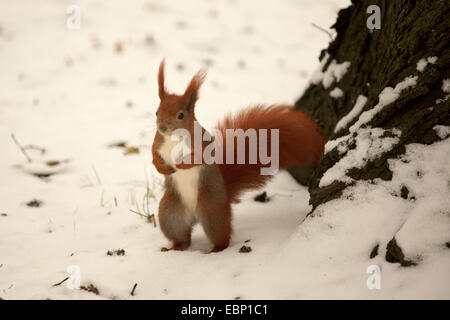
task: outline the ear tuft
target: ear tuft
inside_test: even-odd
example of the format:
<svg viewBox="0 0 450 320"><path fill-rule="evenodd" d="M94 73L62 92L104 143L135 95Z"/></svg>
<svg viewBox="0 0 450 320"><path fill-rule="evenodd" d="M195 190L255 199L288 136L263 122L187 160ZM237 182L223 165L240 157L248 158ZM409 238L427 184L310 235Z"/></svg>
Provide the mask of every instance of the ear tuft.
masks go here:
<svg viewBox="0 0 450 320"><path fill-rule="evenodd" d="M206 69L201 69L194 75L192 79L188 85L186 90L184 94L186 101L188 111L190 111L194 108L195 104L198 99L199 95L198 93L199 89L203 83L207 74L207 73Z"/></svg>
<svg viewBox="0 0 450 320"><path fill-rule="evenodd" d="M159 96L161 100L163 100L166 94L165 85L164 86L165 78L165 70L164 72L165 64L165 59L163 59L160 64L158 74L158 78Z"/></svg>

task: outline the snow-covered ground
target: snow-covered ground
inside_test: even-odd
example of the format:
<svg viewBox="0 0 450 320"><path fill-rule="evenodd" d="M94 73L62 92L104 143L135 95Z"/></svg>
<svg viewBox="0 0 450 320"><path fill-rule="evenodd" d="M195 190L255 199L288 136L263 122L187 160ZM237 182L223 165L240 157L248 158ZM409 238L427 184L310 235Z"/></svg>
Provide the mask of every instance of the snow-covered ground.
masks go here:
<svg viewBox="0 0 450 320"><path fill-rule="evenodd" d="M199 68L208 64L209 72L196 108L199 121L209 128L228 112L256 103L294 103L317 67L320 50L327 46L328 36L310 24L327 27L334 23L338 9L347 6L349 2L336 0L228 1L38 1L24 1L2 1L0 8L0 296L4 299L111 299L219 299L384 298L450 298L450 251L445 244L450 240L449 139L430 146L411 146L402 160L392 160L393 182L360 183L347 190L345 199L333 201L319 208L314 216L304 219L309 210L307 190L282 171L265 189L272 198L266 203L252 201L259 190L247 195L241 203L234 206L234 234L230 248L218 254L204 254L212 247L198 226L194 233L192 246L188 251L161 253L159 248L168 244L159 229L132 211L147 211L147 205L142 203L148 186L158 199L161 195L161 178L151 164L150 146L154 135L154 114L158 105L156 75L158 64L165 57L168 89L180 92ZM409 259L418 262L417 266L407 268L384 261L386 243L395 236ZM82 287L96 286L99 294L66 287L75 277L57 286L52 286L65 279L70 265L79 267ZM72 30L66 27L66 9L73 3L81 8L81 29ZM369 290L367 268L373 265L380 267L381 289ZM11 136L12 132L19 144L45 147L45 153L28 147L29 163ZM126 149L107 145L123 141L140 149L140 153L123 154ZM149 196L148 211L157 213L157 199ZM409 199L398 196L402 185L408 186ZM370 260L369 254L378 243L379 255ZM106 255L116 249L125 249L125 255ZM248 254L238 252L244 244L253 248ZM134 297L129 293L137 282Z"/></svg>

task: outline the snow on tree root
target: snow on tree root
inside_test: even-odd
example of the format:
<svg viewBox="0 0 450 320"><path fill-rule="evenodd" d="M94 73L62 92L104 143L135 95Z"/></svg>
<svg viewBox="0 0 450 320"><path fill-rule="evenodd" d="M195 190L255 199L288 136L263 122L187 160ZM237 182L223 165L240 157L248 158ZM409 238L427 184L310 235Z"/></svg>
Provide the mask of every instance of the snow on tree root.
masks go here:
<svg viewBox="0 0 450 320"><path fill-rule="evenodd" d="M347 175L347 171L352 168L362 168L367 162L375 159L384 153L392 149L393 146L399 142L400 130L396 129L388 131L390 135L386 134L386 130L379 128L365 128L358 131L356 136L350 135L346 142L347 150L341 148L341 152L346 154L334 166L325 172L319 183L319 187L323 187L329 185L335 180L344 182L351 183L352 179ZM353 144L355 147L350 150L349 147Z"/></svg>

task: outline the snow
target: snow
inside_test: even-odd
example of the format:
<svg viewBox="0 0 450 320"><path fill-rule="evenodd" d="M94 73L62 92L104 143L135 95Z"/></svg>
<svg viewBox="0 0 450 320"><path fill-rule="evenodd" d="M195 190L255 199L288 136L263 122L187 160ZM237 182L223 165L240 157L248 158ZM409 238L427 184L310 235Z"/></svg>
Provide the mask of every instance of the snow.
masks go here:
<svg viewBox="0 0 450 320"><path fill-rule="evenodd" d="M418 78L417 76L408 76L402 81L397 84L395 88L389 87L384 88L378 96L379 100L378 104L373 107L373 108L362 113L357 121L350 127L349 131L354 132L360 128L363 125L367 123L379 112L386 106L396 101L400 96L401 92L408 88L415 86Z"/></svg>
<svg viewBox="0 0 450 320"><path fill-rule="evenodd" d="M327 62L329 58L329 56L327 53L321 61L320 67L315 72L311 80L312 83L318 85L321 81L324 88L328 88L332 84L335 82L339 82L346 73L350 66L350 62L346 61L341 63L337 63L335 59L333 59L327 68L326 71L322 71Z"/></svg>
<svg viewBox="0 0 450 320"><path fill-rule="evenodd" d="M326 89L327 88L331 85L331 84L335 82L339 82L341 79L346 73L351 63L347 61L339 64L333 59L329 66L324 74L324 79L323 77L322 83Z"/></svg>
<svg viewBox="0 0 450 320"><path fill-rule="evenodd" d="M444 92L446 93L450 93L450 78L448 79L444 79L442 83L442 87L441 87Z"/></svg>
<svg viewBox="0 0 450 320"><path fill-rule="evenodd" d="M438 136L442 139L443 139L447 138L450 134L450 126L438 125L437 125L432 128L436 131L436 132Z"/></svg>
<svg viewBox="0 0 450 320"><path fill-rule="evenodd" d="M353 121L354 118L360 114L363 109L363 108L367 101L367 97L363 95L359 95L351 111L346 115L339 120L334 130L335 133L348 126L349 123Z"/></svg>
<svg viewBox="0 0 450 320"><path fill-rule="evenodd" d="M353 181L350 177L346 175L347 171L351 168L361 168L368 162L375 159L382 154L392 149L393 146L399 142L400 130L396 129L390 130L389 133L395 137L388 136L386 130L379 128L362 128L357 133L356 137L350 136L345 136L349 139L346 141L347 147L351 144L356 143L356 148L347 151L347 153L332 167L325 172L319 183L319 187L323 187L328 185L335 181L340 181L350 183ZM341 148L340 154L344 153ZM329 149L330 145L326 148Z"/></svg>
<svg viewBox="0 0 450 320"><path fill-rule="evenodd" d="M428 63L425 59L421 58L423 59L421 59L417 62L417 66L416 69L421 72L423 72Z"/></svg>
<svg viewBox="0 0 450 320"><path fill-rule="evenodd" d="M431 64L435 64L437 62L438 58L435 56L431 56L433 57L429 57L427 58L427 62Z"/></svg>
<svg viewBox="0 0 450 320"><path fill-rule="evenodd" d="M329 58L329 54L326 52L324 56L320 61L320 65L319 66L314 72L311 77L311 83L316 85L320 83L322 80L324 75L323 70L323 69L327 63Z"/></svg>
<svg viewBox="0 0 450 320"><path fill-rule="evenodd" d="M423 72L428 64L434 64L436 63L438 58L435 56L431 57L429 57L426 59L423 58L418 61L416 69L421 72Z"/></svg>
<svg viewBox="0 0 450 320"><path fill-rule="evenodd" d="M447 93L444 97L436 100L436 104L438 104L444 102L450 98L450 78L446 79L445 78L442 82L442 86L441 87L444 93Z"/></svg>
<svg viewBox="0 0 450 320"><path fill-rule="evenodd" d="M365 298L450 298L448 266L450 262L449 251L441 244L447 233L448 214L440 214L447 207L449 172L447 164L449 141L408 149L409 163L394 162L394 182L359 183L345 191L347 197L319 207L313 216L305 217L310 210L308 192L283 171L265 188L271 201L259 204L252 198L262 190L249 193L234 207L234 232L231 246L219 254L204 254L212 247L199 226L194 230L192 247L184 252L161 253L159 249L168 243L159 229L131 210L143 213L156 213L158 201L162 194L162 179L152 166L150 148L154 133L154 113L159 102L155 80L159 62L166 56L167 86L170 91L181 92L194 73L205 64L210 66L197 106L197 117L202 124L211 126L226 113L257 103L294 103L314 71L320 50L327 46L328 39L311 26L312 22L325 26L333 25L338 9L350 3L336 0L308 1L234 1L214 2L202 0L179 2L134 1L133 6L123 1L78 1L81 11L81 29L68 30L65 23L67 3L44 0L32 8L27 1L3 2L0 6L0 86L0 142L2 146L0 161L0 298L9 299L234 299ZM419 266L410 269L386 262L383 257L385 245L398 232L397 237L409 257L422 256ZM70 289L65 283L53 286L67 277L70 266L79 267L82 287L92 284L99 289L99 295L82 290ZM373 264L381 266L382 290L368 290L366 269ZM407 184L420 206L414 212L414 202L393 195L401 184ZM11 139L11 133L24 145L42 146L46 150L26 149L33 161L29 163ZM407 172L422 167L422 180L409 180ZM139 147L139 153L120 147L108 147L123 141L130 147ZM380 243L380 255L369 260L370 249ZM250 254L237 252L244 243L252 247ZM125 249L125 255L107 255L108 250ZM26 206L33 198L43 202L39 207ZM413 242L410 235L415 232L424 242ZM347 153L346 140L341 139L340 150ZM135 296L129 293L136 282ZM408 223L411 211L415 218Z"/></svg>
<svg viewBox="0 0 450 320"><path fill-rule="evenodd" d="M343 136L333 140L328 140L325 145L324 152L325 154L329 152L335 148L338 147L339 154L343 154L347 151L347 147L349 143L349 141L351 138L353 143L354 142L353 135L349 135Z"/></svg>
<svg viewBox="0 0 450 320"><path fill-rule="evenodd" d="M450 153L450 139L430 145L408 145L406 154L400 159L389 161L389 166L393 173L392 181L360 181L344 190L343 196L318 207L313 216L309 216L284 248L283 253L295 250L303 253L288 260L288 266L281 270L286 271L296 267L297 272L303 276L300 287L308 293L304 297L315 297L314 288L333 281L335 285L330 287L326 296L330 298L357 297L405 299L431 298L446 299L450 296L450 276L448 272L450 265L450 251L446 246L450 232L450 218L448 210L450 206L450 190L448 186L450 175L448 160ZM402 267L398 264L387 263L384 258L387 244L394 236L407 258L419 264L414 267ZM363 282L368 278L364 271L371 265L377 265L381 270L381 290L367 290ZM410 191L410 198L404 199L400 197L401 186L406 186ZM370 251L378 244L378 255L372 259L369 258ZM359 282L361 286L353 286L349 283ZM299 283L293 278L293 287ZM279 267L287 261L278 262ZM328 254L323 254L325 246ZM347 293L342 293L343 287Z"/></svg>
<svg viewBox="0 0 450 320"><path fill-rule="evenodd" d="M409 218L402 226L397 235L397 239L406 256L412 259L424 259L426 255L430 255L435 251L439 251L449 239L450 231L450 215L449 211L450 205L450 189L448 183L450 179L450 173L448 160L450 156L450 138L441 142L428 146L416 144L408 145L405 155L401 159L389 161L389 166L394 171L393 184L406 186L409 191L409 197L415 197L414 204L408 214Z"/></svg>
<svg viewBox="0 0 450 320"><path fill-rule="evenodd" d="M330 95L331 97L336 99L342 97L344 94L342 90L339 88L338 87L334 88L331 92L330 90Z"/></svg>

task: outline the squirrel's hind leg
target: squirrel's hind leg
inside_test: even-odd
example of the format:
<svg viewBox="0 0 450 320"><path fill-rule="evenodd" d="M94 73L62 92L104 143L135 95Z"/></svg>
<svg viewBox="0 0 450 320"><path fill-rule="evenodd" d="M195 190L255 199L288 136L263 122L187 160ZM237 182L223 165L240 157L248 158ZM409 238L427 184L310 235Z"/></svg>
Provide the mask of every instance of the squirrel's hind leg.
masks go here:
<svg viewBox="0 0 450 320"><path fill-rule="evenodd" d="M172 248L167 248L163 247L160 251L179 250L181 251L186 249L190 246L191 240L192 224L186 218L185 209L181 202L181 200L175 192L174 190L168 189L165 193L160 202L158 215L160 228L163 233L172 243Z"/></svg>
<svg viewBox="0 0 450 320"><path fill-rule="evenodd" d="M229 245L232 229L231 222L231 205L227 197L226 191L223 179L217 166L207 166L202 172L198 201L197 208L197 217L203 228L206 235L214 245L213 249L209 252L219 252L227 248Z"/></svg>
<svg viewBox="0 0 450 320"><path fill-rule="evenodd" d="M211 203L207 203L201 206L200 211L200 222L204 230L206 235L214 245L214 246L210 253L215 252L219 252L227 248L229 245L231 234L231 207L229 203L220 203L215 202Z"/></svg>

